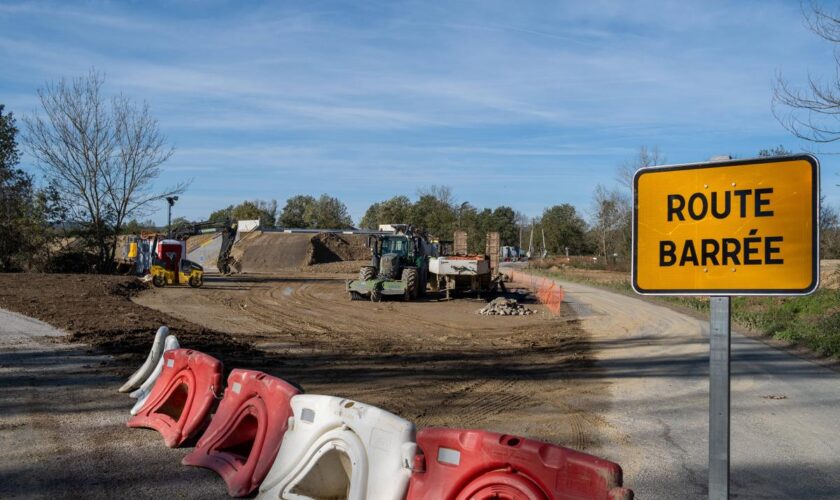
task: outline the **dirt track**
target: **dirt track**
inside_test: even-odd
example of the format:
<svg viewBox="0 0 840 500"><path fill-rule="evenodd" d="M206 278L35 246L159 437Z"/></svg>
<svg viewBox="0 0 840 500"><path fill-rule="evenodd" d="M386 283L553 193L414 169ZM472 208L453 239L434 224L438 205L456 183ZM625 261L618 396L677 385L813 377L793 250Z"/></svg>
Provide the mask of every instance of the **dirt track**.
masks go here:
<svg viewBox="0 0 840 500"><path fill-rule="evenodd" d="M603 385L578 376L590 367L587 339L569 310L564 309L558 318L545 311L538 303L529 305L542 313L527 317L488 317L474 314L486 301L464 298L447 302L433 298L418 302L351 302L344 291L345 274L303 274L291 272L280 275L248 275L231 278L210 278L203 289L168 288L149 291L133 299L138 303L252 343L263 354L249 365L288 379L312 393L324 393L353 398L388 409L422 426L440 425L483 428L526 435L585 450L596 438L599 420L583 406L588 392L604 390Z"/></svg>

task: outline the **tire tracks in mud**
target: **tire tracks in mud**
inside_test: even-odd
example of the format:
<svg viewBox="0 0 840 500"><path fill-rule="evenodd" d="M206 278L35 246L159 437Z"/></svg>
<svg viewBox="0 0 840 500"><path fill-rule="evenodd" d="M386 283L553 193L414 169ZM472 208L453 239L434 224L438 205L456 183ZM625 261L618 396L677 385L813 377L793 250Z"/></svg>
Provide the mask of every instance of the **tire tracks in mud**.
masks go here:
<svg viewBox="0 0 840 500"><path fill-rule="evenodd" d="M576 376L583 370L590 370L586 336L568 309L559 317L543 313L525 317L489 317L475 314L484 302L473 299L437 300L433 297L412 303L388 300L378 303L351 301L344 290L344 276L302 276L298 273L293 276L251 276L217 283L197 291L207 301L223 305L232 315L248 317L237 324L260 324L259 330L239 337L249 339L277 365L277 369L298 381L306 390L348 397L379 406L415 422L419 427L434 426L482 428L552 441L582 450L597 440L599 420L581 407L579 394L585 391L589 380ZM169 307L169 301L157 300L154 307ZM528 304L541 312L543 306ZM167 289L153 293L172 293ZM213 316L224 319L217 311Z"/></svg>

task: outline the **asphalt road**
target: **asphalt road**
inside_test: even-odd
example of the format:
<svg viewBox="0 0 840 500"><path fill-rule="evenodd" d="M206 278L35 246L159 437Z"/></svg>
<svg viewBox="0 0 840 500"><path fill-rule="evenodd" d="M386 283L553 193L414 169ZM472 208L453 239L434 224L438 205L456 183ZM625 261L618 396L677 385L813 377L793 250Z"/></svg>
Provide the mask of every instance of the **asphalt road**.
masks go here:
<svg viewBox="0 0 840 500"><path fill-rule="evenodd" d="M111 370L107 358L90 354L78 346L69 345L60 339L64 333L42 322L0 309L0 487L0 498L227 498L223 483L215 473L204 469L180 466L180 460L190 449L168 449L155 431L143 429L130 429L125 426L133 400L116 390L124 381ZM150 345L155 332L149 332Z"/></svg>
<svg viewBox="0 0 840 500"><path fill-rule="evenodd" d="M620 462L625 472L625 484L635 490L638 499L704 498L708 493L708 323L639 299L573 283L557 281L566 289L566 299L580 315L585 329L593 334L599 369L593 375L610 381L609 392L590 401L598 413L607 420L609 430L597 448L589 451ZM732 338L731 425L731 492L733 498L840 498L840 374L735 332Z"/></svg>

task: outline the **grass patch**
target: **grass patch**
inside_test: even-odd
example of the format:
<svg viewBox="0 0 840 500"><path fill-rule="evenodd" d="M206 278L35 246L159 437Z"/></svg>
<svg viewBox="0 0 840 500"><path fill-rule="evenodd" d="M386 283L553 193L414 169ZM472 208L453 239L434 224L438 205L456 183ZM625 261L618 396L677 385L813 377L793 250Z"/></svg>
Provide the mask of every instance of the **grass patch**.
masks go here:
<svg viewBox="0 0 840 500"><path fill-rule="evenodd" d="M797 345L804 346L823 356L840 358L840 291L831 289L820 289L811 295L800 297L732 297L732 319L736 324ZM609 289L625 293L632 292L628 274L606 273L572 268L553 266L547 269L528 269L532 273ZM657 299L704 312L709 310L709 297L676 296L678 297L661 297Z"/></svg>

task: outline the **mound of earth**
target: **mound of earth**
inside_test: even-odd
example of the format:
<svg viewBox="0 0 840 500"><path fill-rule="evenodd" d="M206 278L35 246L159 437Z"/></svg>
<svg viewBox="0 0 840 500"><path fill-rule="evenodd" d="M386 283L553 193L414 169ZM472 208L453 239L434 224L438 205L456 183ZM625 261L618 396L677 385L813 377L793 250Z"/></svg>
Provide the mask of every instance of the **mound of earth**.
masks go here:
<svg viewBox="0 0 840 500"><path fill-rule="evenodd" d="M244 235L233 247L231 255L238 264L238 271L246 273L268 273L283 269L297 268L307 263L309 259L312 234L294 234L274 232L252 232Z"/></svg>
<svg viewBox="0 0 840 500"><path fill-rule="evenodd" d="M257 232L246 233L233 247L231 255L235 262L235 270L244 273L269 273L339 262L367 260L370 252L367 246L367 236L324 233L312 234L272 232Z"/></svg>
<svg viewBox="0 0 840 500"><path fill-rule="evenodd" d="M311 243L310 258L306 265L313 265L337 262L364 260L370 258L370 249L366 246L368 235L341 235L329 233L323 233L315 236L311 239Z"/></svg>

